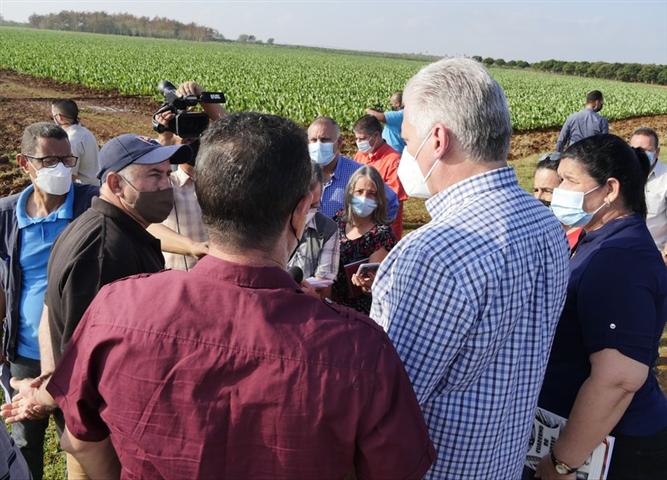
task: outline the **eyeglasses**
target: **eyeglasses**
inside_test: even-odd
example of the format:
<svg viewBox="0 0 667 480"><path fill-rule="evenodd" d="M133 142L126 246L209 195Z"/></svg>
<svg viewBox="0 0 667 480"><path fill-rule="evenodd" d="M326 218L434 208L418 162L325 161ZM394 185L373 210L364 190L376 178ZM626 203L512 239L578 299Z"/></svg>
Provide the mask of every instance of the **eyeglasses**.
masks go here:
<svg viewBox="0 0 667 480"><path fill-rule="evenodd" d="M68 156L52 156L36 157L24 154L24 156L39 163L40 168L53 168L60 162L62 162L64 166L70 168L74 167L77 163L79 157L70 155Z"/></svg>

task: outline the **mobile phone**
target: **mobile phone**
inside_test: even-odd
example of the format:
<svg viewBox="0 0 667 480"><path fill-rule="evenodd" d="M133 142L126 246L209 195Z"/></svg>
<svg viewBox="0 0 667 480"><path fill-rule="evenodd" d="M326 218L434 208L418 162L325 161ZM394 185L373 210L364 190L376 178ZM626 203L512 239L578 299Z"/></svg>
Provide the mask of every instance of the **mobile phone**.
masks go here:
<svg viewBox="0 0 667 480"><path fill-rule="evenodd" d="M369 277L371 273L376 273L380 265L380 263L365 263L360 265L357 271L357 275L361 276L359 277L365 278Z"/></svg>

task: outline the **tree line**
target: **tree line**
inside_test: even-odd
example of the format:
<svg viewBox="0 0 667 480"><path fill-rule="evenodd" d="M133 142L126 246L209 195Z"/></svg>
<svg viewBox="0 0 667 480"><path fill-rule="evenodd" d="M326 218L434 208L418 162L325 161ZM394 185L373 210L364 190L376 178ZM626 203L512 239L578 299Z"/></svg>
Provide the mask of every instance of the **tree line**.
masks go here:
<svg viewBox="0 0 667 480"><path fill-rule="evenodd" d="M489 57L473 56L472 58L488 66L519 68L530 68L540 71L569 75L616 80L627 82L637 82L654 84L667 85L667 65L628 63L589 62L585 61L561 61L552 59L538 62L532 64L521 60L517 61L513 60L507 61L501 58L496 59Z"/></svg>
<svg viewBox="0 0 667 480"><path fill-rule="evenodd" d="M32 14L28 21L29 25L35 28L95 33L175 39L199 41L209 41L224 40L224 36L214 29L199 25L193 22L187 24L162 17L138 17L127 13L115 14L109 14L105 12L90 12L62 11L61 12L44 15Z"/></svg>

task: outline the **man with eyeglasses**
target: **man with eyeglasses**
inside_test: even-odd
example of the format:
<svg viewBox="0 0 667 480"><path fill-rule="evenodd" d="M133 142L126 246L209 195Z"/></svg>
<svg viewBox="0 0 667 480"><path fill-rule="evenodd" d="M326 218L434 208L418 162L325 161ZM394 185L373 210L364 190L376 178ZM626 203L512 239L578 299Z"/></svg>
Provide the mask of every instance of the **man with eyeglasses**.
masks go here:
<svg viewBox="0 0 667 480"><path fill-rule="evenodd" d="M72 169L77 163L77 157L72 155L67 133L60 127L51 123L44 122L30 125L24 130L20 152L16 158L18 165L30 178L31 184L20 193L0 199L0 298L0 310L4 319L3 360L9 360L11 375L17 379L37 377L40 373L40 353L38 341L38 330L47 283L47 263L55 240L69 223L89 208L92 198L98 195L98 187L72 183ZM12 433L15 443L20 447L35 480L41 479L43 474L43 452L44 436L48 423L48 418L15 423Z"/></svg>
<svg viewBox="0 0 667 480"><path fill-rule="evenodd" d="M162 146L149 138L131 134L124 134L112 139L103 146L99 154L100 170L97 176L101 181L100 196L92 201L91 208L63 231L54 245L53 254L48 266L48 286L44 299L45 305L40 327L39 345L42 356L41 370L33 378L12 383L22 397L11 406L4 405L2 415L11 423L32 417L35 411L40 413L56 407L49 395L41 397L37 394L60 360L82 316L102 286L132 275L154 273L164 269L164 261L159 240L146 231L148 225L162 222L173 209L173 192L169 179L171 171L170 163L179 164L191 160L191 149L186 145ZM103 469L109 465L97 461L98 454L104 457L111 444L99 442L93 445L64 433L63 443L72 442L85 449L89 447L92 463ZM98 470L85 472L76 460L67 455L68 478L109 478L108 471L101 475ZM65 425L61 418L56 417L56 425L66 433ZM119 385L119 396L124 393Z"/></svg>

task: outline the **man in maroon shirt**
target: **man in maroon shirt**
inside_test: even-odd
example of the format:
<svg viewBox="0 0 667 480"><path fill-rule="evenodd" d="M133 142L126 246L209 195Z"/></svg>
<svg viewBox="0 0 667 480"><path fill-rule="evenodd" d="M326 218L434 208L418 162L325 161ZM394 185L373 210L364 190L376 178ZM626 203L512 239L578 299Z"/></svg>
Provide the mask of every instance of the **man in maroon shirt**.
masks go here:
<svg viewBox="0 0 667 480"><path fill-rule="evenodd" d="M383 330L367 317L306 295L285 270L287 261L303 232L311 200L309 189L311 170L305 133L291 121L265 114L241 113L216 121L203 137L198 158L196 191L210 235L210 252L191 272L171 271L135 276L105 286L90 305L46 388L64 412L67 430L62 442L93 478L229 479L336 479L355 473L357 478L419 479L436 457L421 412L401 362Z"/></svg>

